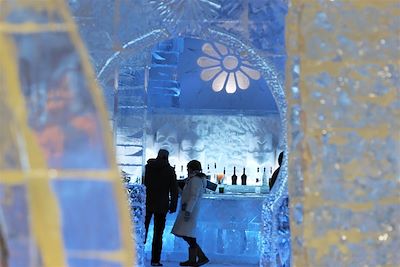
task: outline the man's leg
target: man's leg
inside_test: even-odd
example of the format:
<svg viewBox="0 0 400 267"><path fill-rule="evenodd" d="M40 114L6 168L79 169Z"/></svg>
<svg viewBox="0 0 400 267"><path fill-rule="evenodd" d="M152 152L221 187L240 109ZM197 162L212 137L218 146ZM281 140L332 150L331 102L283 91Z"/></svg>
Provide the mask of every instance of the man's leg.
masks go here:
<svg viewBox="0 0 400 267"><path fill-rule="evenodd" d="M154 231L152 247L152 258L151 262L160 262L161 253L162 249L162 242L163 232L165 228L166 217L166 213L155 213L154 216Z"/></svg>
<svg viewBox="0 0 400 267"><path fill-rule="evenodd" d="M151 211L147 210L146 209L145 222L145 238L144 243L146 243L147 239L148 231L150 223L153 213Z"/></svg>

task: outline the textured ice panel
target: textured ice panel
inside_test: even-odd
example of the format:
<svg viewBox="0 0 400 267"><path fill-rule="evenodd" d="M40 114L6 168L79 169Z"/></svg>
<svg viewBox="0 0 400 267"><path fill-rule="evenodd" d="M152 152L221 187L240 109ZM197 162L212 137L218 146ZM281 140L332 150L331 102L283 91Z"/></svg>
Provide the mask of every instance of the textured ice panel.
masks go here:
<svg viewBox="0 0 400 267"><path fill-rule="evenodd" d="M127 107L131 106L138 107L144 105L145 93L145 68L139 68L135 69L131 68L124 68L119 71L118 83L118 87L116 92L118 102L118 106Z"/></svg>
<svg viewBox="0 0 400 267"><path fill-rule="evenodd" d="M249 1L248 12L250 39L251 43L257 48L267 53L281 55L286 55L285 44L285 19L288 9L287 0L265 1L267 0L256 1L258 0Z"/></svg>
<svg viewBox="0 0 400 267"><path fill-rule="evenodd" d="M109 56L108 51L113 49L114 41L113 33L114 21L112 14L115 12L114 1L112 0L106 0L99 4L96 0L83 1L69 0L68 2L75 21L79 26L79 31L82 38L88 48L89 55L91 56L92 62L97 73L105 62L108 56ZM107 15L100 15L105 14Z"/></svg>
<svg viewBox="0 0 400 267"><path fill-rule="evenodd" d="M294 182L290 184L292 224L293 263L303 266L394 266L400 265L400 258L395 248L400 245L397 222L400 218L398 197L399 187L399 142L398 129L399 101L398 94L399 82L398 73L399 47L393 44L398 41L400 7L396 1L364 1L360 2L326 1L315 2L295 1L288 20L288 34L289 61L288 73L290 132L291 157L289 163Z"/></svg>
<svg viewBox="0 0 400 267"><path fill-rule="evenodd" d="M109 182L79 181L79 179L74 181L62 178L52 183L62 210L63 222L63 230L65 246L69 250L118 250L121 246L121 234L118 228L117 211L114 209L115 203L113 190ZM89 228L83 223L83 220L92 226ZM99 230L105 235L97 235ZM75 258L72 254L70 257Z"/></svg>
<svg viewBox="0 0 400 267"><path fill-rule="evenodd" d="M0 125L4 126L0 133L0 151L2 152L0 155L0 168L9 170L14 169L21 169L21 160L18 155L18 145L17 141L13 136L13 131L11 127L9 127L6 121L10 121L14 120L14 116L10 110L10 108L6 105L4 97L0 101ZM1 79L0 81L0 87L5 87L5 85L1 84Z"/></svg>
<svg viewBox="0 0 400 267"><path fill-rule="evenodd" d="M139 117L135 115L136 116L127 116L125 117L128 124L123 124L119 121L117 122L118 127L115 134L115 138L117 146L117 156L119 164L132 164L141 168L138 172L133 173L129 171L128 173L133 176L138 177L142 176L141 166L142 168L143 162L143 139L144 141L143 132L143 128L144 122L140 123L142 116Z"/></svg>
<svg viewBox="0 0 400 267"><path fill-rule="evenodd" d="M21 74L20 79L22 90L29 113L28 120L29 125L36 134L39 142L46 155L49 167L70 169L75 168L103 169L108 167L108 163L105 157L104 135L100 129L101 126L95 105L82 69L82 63L67 33L40 33L33 35L15 35L15 43L18 50L18 58ZM75 157L75 153L79 153L81 158ZM39 60L41 64L39 69L37 65Z"/></svg>
<svg viewBox="0 0 400 267"><path fill-rule="evenodd" d="M151 54L152 59L148 74L147 99L148 107L162 107L166 108L171 107L180 107L180 82L178 78L178 72L179 68L178 64L183 48L183 38L176 38L157 43Z"/></svg>
<svg viewBox="0 0 400 267"><path fill-rule="evenodd" d="M122 87L121 90L125 87L130 87L143 86L144 84L145 74L145 70L142 68L135 68L131 66L128 66L121 68L119 72L118 71L119 77L118 82L119 88Z"/></svg>
<svg viewBox="0 0 400 267"><path fill-rule="evenodd" d="M159 17L150 16L151 14L156 15L152 12L154 12L154 5L148 0L137 0L133 1L124 1L119 3L116 7L118 13L112 15L114 18L118 18L118 21L114 23L116 32L119 32L115 39L119 44L125 44L130 41L144 31L159 28L157 24L159 21Z"/></svg>
<svg viewBox="0 0 400 267"><path fill-rule="evenodd" d="M130 240L120 233L129 224L127 211L123 201L115 163L111 162L111 142L102 100L74 24L63 1L0 1L0 58L0 107L2 132L0 144L0 206L5 215L6 241L9 252L11 266L66 266L70 258L91 259L73 262L75 266L88 266L88 260L94 265L132 266L135 255ZM21 164L12 162L16 158L9 155L7 143L12 146L16 143L15 152ZM65 184L54 186L62 176L75 185L70 187ZM104 184L101 189L95 186L96 182ZM111 224L102 224L103 219ZM3 119L2 115L10 115Z"/></svg>
<svg viewBox="0 0 400 267"><path fill-rule="evenodd" d="M245 167L249 185L254 185L256 176L261 177L262 173L257 174L257 166L263 171L264 166L268 171L267 175L271 175L270 170L275 170L277 166L276 158L282 148L280 145L281 133L280 118L278 114L271 114L262 116L220 115L198 115L154 113L147 116L146 129L146 158L155 157L160 148L168 149L170 153L170 164L176 166L177 175L180 176L180 166L184 166L192 159L198 159L202 164L204 172L209 165L212 173L222 173L225 167L227 178L232 176L234 165L237 169L237 175L241 175L243 166ZM185 167L182 175L186 176L186 167ZM226 183L231 183L230 179L226 179ZM214 163L218 165L214 170Z"/></svg>
<svg viewBox="0 0 400 267"><path fill-rule="evenodd" d="M372 2L365 3L362 5L356 2L343 3L339 2L330 3L326 2L321 2L315 5L312 3L307 3L303 12L310 20L302 20L298 26L302 27L302 33L307 36L310 41L305 43L304 51L310 59L316 60L338 62L359 59L363 59L367 60L366 64L372 63L377 60L392 59L396 58L400 48L395 44L398 42L396 34L387 34L394 33L399 30L399 19L397 15L398 2L389 0L385 2L380 6ZM353 16L356 10L358 16ZM317 6L315 10L311 7Z"/></svg>
<svg viewBox="0 0 400 267"><path fill-rule="evenodd" d="M154 14L158 14L162 18L156 23L164 23L165 27L168 27L168 30L174 33L182 32L188 35L201 32L203 25L208 25L209 23L217 18L221 5L218 0L190 1L180 0L164 1L162 2L154 0L149 2L154 10Z"/></svg>
<svg viewBox="0 0 400 267"><path fill-rule="evenodd" d="M49 5L48 9L42 8L42 3L38 2L32 2L27 4L21 5L14 2L16 1L3 1L2 6L2 20L13 25L21 25L25 23L31 23L46 27L47 24L58 23L63 23L64 19L60 13L54 11L55 5ZM38 12L39 9L42 12Z"/></svg>

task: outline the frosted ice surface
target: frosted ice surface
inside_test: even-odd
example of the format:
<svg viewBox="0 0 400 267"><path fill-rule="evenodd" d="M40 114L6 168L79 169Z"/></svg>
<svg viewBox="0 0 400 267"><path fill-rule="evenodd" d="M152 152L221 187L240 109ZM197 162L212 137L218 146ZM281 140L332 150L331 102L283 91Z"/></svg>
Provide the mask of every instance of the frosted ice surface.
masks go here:
<svg viewBox="0 0 400 267"><path fill-rule="evenodd" d="M240 176L245 166L249 184L254 186L256 177L261 179L263 167L266 167L268 178L271 174L271 170L277 169L276 157L279 152L280 126L280 119L278 114L271 114L266 116L198 115L166 114L149 114L146 130L146 158L151 158L156 156L159 149L163 148L170 151L170 164L175 165L178 177L181 175L180 166L185 166L192 158L201 161L204 172L210 165L210 171L215 172L214 163L218 164L216 172L221 173L226 169L226 174L229 178L233 173L233 167L236 166L237 174ZM185 167L182 175L187 175ZM257 173L257 167L260 167L260 173Z"/></svg>

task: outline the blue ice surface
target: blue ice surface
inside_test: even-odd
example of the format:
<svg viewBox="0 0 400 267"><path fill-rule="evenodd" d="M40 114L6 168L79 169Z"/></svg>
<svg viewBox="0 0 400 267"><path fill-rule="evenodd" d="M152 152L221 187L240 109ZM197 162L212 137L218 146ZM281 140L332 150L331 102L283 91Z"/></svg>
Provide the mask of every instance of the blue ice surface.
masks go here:
<svg viewBox="0 0 400 267"><path fill-rule="evenodd" d="M62 229L65 245L67 250L92 251L113 251L121 248L120 229L119 215L117 211L117 205L113 189L114 185L108 181L91 181L80 179L69 179L67 180L57 180L53 182L54 190L60 206L62 221Z"/></svg>

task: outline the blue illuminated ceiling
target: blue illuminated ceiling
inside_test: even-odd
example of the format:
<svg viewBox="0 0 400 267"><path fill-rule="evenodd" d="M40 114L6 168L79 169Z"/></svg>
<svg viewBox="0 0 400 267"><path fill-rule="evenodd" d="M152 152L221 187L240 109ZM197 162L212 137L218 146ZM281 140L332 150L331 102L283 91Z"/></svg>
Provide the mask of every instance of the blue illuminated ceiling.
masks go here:
<svg viewBox="0 0 400 267"><path fill-rule="evenodd" d="M148 90L148 105L149 109L160 108L166 108L201 111L214 110L228 110L243 113L253 113L278 112L277 106L268 86L257 70L253 68L250 62L246 61L246 57L237 53L221 44L190 38L175 38L158 44L154 49L152 55L152 64L150 68ZM281 62L279 68L283 69L283 62Z"/></svg>

